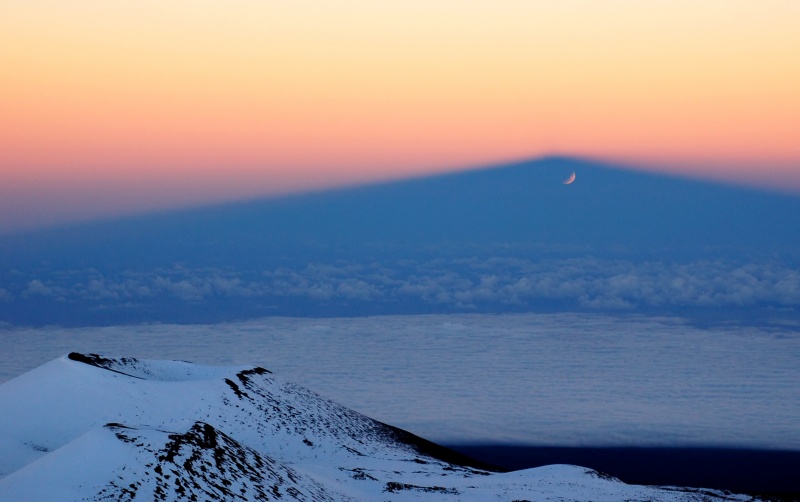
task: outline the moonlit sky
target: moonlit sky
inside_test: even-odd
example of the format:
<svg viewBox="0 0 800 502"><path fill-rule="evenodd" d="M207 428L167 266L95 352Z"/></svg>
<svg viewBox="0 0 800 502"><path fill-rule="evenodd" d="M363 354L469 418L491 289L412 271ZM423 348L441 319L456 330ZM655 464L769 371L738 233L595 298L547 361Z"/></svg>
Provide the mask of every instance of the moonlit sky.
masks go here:
<svg viewBox="0 0 800 502"><path fill-rule="evenodd" d="M336 2L187 1L10 0L3 2L0 33L0 232L80 219L416 175L554 153L610 159L657 169L800 191L800 29L800 4L794 0L633 1L387 1L343 0Z"/></svg>

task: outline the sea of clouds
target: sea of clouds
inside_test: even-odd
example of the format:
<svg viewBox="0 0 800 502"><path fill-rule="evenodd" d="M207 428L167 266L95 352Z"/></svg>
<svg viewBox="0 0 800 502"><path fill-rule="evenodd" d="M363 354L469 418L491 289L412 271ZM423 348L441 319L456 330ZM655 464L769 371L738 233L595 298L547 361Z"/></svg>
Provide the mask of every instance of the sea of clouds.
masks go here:
<svg viewBox="0 0 800 502"><path fill-rule="evenodd" d="M74 305L71 312L78 317L81 309L125 309L130 312L170 303L192 307L224 301L230 319L269 315L327 315L335 308L338 315L421 313L536 311L541 305L557 305L559 310L608 311L632 311L649 308L680 315L681 309L731 309L768 308L778 311L796 312L800 307L800 269L779 260L754 262L705 259L686 261L629 260L587 257L560 259L529 259L514 257L448 258L314 262L300 267L277 267L259 270L180 266L143 270L69 269L7 273L0 294L0 309L5 309L13 325L13 312L22 312L27 308L44 314L55 309L41 308L41 302L56 302L59 306ZM162 317L144 314L136 321L172 321L162 308ZM65 324L57 318L42 323Z"/></svg>
<svg viewBox="0 0 800 502"><path fill-rule="evenodd" d="M504 443L567 446L723 446L800 449L797 419L800 414L800 323L769 327L719 325L702 329L674 317L561 313L557 314L468 314L308 319L273 317L244 322L201 325L162 324L89 328L6 328L0 332L0 383L70 351L156 359L178 359L210 364L258 364L356 410L430 439L447 443ZM334 272L323 267L315 272L326 278Z"/></svg>

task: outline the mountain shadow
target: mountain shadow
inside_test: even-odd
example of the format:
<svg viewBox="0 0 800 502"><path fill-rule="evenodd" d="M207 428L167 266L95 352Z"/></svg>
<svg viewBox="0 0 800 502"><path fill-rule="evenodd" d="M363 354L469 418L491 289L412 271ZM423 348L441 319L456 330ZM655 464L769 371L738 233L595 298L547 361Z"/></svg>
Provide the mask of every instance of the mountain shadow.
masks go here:
<svg viewBox="0 0 800 502"><path fill-rule="evenodd" d="M82 224L0 238L0 254L10 266L54 261L73 266L96 266L103 263L150 266L179 262L194 265L253 265L281 256L289 259L306 260L387 252L401 254L435 249L442 252L514 246L540 252L599 254L610 252L699 254L796 253L800 242L800 197L626 169L584 160L551 157L469 171L276 198L263 199ZM577 178L569 185L562 183L574 172Z"/></svg>

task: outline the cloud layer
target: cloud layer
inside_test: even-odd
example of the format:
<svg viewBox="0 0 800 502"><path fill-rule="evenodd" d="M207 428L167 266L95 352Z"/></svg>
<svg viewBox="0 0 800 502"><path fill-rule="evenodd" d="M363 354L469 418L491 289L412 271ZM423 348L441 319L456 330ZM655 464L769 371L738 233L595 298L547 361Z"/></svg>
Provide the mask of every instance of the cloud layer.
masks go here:
<svg viewBox="0 0 800 502"><path fill-rule="evenodd" d="M800 448L797 420L800 409L800 373L796 370L800 343L796 324L782 328L719 326L700 329L680 319L633 315L579 314L548 314L384 316L312 319L272 317L245 322L201 325L148 325L69 329L58 328L8 329L0 337L0 354L14 357L0 357L0 382L73 350L134 357L189 360L209 364L258 364L352 408L434 440L452 442L503 442L547 445L606 446L732 446L762 448Z"/></svg>
<svg viewBox="0 0 800 502"><path fill-rule="evenodd" d="M779 262L744 263L722 260L701 260L685 262L635 261L586 258L534 260L504 257L398 260L391 262L353 262L311 263L304 267L243 271L230 268L190 268L178 266L169 269L111 272L93 269L58 271L40 275L16 273L0 293L0 302L7 308L43 301L52 301L61 305L84 304L97 308L136 308L166 302L187 307L223 305L267 309L267 315L298 314L287 310L288 306L306 309L306 314L315 315L315 308L337 308L344 315L353 315L350 309L366 309L370 313L535 311L542 308L573 309L588 311L631 311L649 309L679 312L683 309L741 309L769 307L773 309L794 310L800 308L800 270Z"/></svg>

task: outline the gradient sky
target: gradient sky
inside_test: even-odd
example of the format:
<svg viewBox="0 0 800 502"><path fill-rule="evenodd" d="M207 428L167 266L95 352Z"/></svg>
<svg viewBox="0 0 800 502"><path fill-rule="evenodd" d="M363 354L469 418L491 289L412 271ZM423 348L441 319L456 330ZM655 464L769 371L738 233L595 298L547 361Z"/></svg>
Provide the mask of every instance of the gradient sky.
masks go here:
<svg viewBox="0 0 800 502"><path fill-rule="evenodd" d="M619 160L660 169L800 191L800 3L795 0L686 0L442 1L197 1L5 0L0 14L0 232L57 222L410 175L554 153Z"/></svg>

